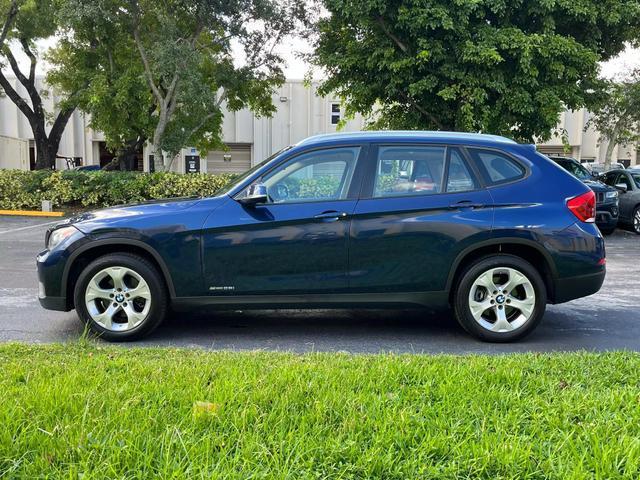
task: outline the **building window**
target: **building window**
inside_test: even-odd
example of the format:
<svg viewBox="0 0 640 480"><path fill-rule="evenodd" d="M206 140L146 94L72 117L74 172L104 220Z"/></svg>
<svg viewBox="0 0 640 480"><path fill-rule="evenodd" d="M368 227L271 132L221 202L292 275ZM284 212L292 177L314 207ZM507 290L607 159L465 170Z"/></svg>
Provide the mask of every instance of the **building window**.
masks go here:
<svg viewBox="0 0 640 480"><path fill-rule="evenodd" d="M341 107L340 103L334 102L335 103L331 103L331 115L330 119L331 125L336 125L340 122L341 118Z"/></svg>

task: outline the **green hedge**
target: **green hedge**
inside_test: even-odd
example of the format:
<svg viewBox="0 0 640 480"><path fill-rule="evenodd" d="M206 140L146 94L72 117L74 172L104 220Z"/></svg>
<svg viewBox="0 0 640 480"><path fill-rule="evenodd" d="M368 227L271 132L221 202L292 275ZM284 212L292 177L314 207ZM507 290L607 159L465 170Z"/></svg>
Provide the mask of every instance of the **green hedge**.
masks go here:
<svg viewBox="0 0 640 480"><path fill-rule="evenodd" d="M234 179L232 174L181 174L165 172L150 173L124 172L32 171L8 170L0 170L0 209L40 209L42 200L52 200L54 207L99 207L138 202L153 199L189 196L210 196Z"/></svg>

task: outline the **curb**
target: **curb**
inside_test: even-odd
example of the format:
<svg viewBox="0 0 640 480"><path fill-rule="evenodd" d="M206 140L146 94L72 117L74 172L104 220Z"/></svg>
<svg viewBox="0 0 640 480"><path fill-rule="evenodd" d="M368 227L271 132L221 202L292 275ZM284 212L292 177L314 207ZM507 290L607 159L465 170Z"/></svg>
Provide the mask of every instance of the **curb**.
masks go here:
<svg viewBox="0 0 640 480"><path fill-rule="evenodd" d="M60 217L64 216L64 212L54 212L34 211L12 210L0 210L0 215L21 216L47 217Z"/></svg>

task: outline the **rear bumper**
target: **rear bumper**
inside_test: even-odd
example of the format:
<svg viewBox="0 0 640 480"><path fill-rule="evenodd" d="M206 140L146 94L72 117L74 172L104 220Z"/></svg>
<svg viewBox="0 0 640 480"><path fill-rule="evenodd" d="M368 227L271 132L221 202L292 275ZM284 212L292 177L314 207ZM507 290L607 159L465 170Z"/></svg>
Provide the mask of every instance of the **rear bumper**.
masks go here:
<svg viewBox="0 0 640 480"><path fill-rule="evenodd" d="M599 291L604 281L606 274L606 270L603 265L602 271L590 274L564 278L560 278L555 280L554 304L563 303L579 298L591 295Z"/></svg>

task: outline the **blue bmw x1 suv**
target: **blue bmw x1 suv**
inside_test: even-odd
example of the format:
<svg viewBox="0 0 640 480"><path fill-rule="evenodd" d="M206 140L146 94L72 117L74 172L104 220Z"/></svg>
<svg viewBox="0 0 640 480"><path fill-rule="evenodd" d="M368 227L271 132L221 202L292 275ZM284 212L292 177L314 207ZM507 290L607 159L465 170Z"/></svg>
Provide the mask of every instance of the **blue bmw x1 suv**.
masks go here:
<svg viewBox="0 0 640 480"><path fill-rule="evenodd" d="M541 322L547 303L561 303L598 292L605 278L605 249L603 239L594 223L595 203L593 191L533 148L501 137L475 134L419 132L365 132L315 136L283 150L252 169L215 197L166 200L111 208L83 214L55 226L46 235L46 249L37 257L40 303L47 309L67 311L73 309L94 332L111 341L131 340L145 335L160 324L169 310L204 304L210 308L364 307L451 306L459 323L478 339L500 342L520 340Z"/></svg>

